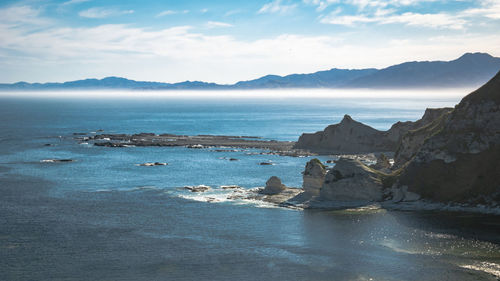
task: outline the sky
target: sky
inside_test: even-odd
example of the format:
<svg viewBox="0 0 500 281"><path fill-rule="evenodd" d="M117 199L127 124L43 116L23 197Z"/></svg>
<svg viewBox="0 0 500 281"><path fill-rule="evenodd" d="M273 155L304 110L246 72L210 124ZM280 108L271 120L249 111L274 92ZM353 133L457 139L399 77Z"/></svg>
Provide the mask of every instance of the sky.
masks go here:
<svg viewBox="0 0 500 281"><path fill-rule="evenodd" d="M467 52L485 52L500 58L500 0L458 1L422 0L256 0L250 1L228 0L141 1L123 0L0 0L0 84L20 81L35 82L60 82L90 78L101 78L115 76L144 81L177 82L188 80L227 83L253 79L269 74L284 75L295 73L307 73L334 68L382 68L407 61L438 60L453 60Z"/></svg>

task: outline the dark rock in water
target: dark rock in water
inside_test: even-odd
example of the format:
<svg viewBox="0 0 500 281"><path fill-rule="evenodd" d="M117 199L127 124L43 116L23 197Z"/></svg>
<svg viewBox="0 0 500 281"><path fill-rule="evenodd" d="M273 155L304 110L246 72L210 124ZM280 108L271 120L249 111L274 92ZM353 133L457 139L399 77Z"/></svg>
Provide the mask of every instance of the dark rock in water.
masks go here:
<svg viewBox="0 0 500 281"><path fill-rule="evenodd" d="M95 142L94 145L97 146L114 147L118 147L122 148L124 147L128 147L128 146L122 143L106 142Z"/></svg>
<svg viewBox="0 0 500 281"><path fill-rule="evenodd" d="M275 165L273 163L269 162L263 162L259 163L259 165Z"/></svg>
<svg viewBox="0 0 500 281"><path fill-rule="evenodd" d="M270 195L274 195L279 193L286 189L286 187L277 176L271 176L273 177L269 178L263 191L262 192L263 194Z"/></svg>
<svg viewBox="0 0 500 281"><path fill-rule="evenodd" d="M199 186L185 186L184 188L191 191L192 192L205 192L211 189L209 186L201 185L197 185Z"/></svg>
<svg viewBox="0 0 500 281"><path fill-rule="evenodd" d="M237 185L224 185L219 187L221 187L221 188L225 190L230 189L240 189L241 187Z"/></svg>
<svg viewBox="0 0 500 281"><path fill-rule="evenodd" d="M230 158L229 161L239 161L239 159L234 158Z"/></svg>
<svg viewBox="0 0 500 281"><path fill-rule="evenodd" d="M158 162L149 162L145 163L139 164L139 166L164 166L168 165L168 163Z"/></svg>
<svg viewBox="0 0 500 281"><path fill-rule="evenodd" d="M418 148L414 156L405 165L398 184L408 186L408 190L429 199L446 202L469 202L475 198L500 194L500 132L500 71L496 76L483 86L462 99L462 100L447 117L442 120L431 129L429 129L425 139Z"/></svg>
<svg viewBox="0 0 500 281"><path fill-rule="evenodd" d="M52 144L48 143L49 144L44 144L44 146L54 146Z"/></svg>
<svg viewBox="0 0 500 281"><path fill-rule="evenodd" d="M41 160L40 162L45 163L60 163L69 162L73 162L76 160L70 159L43 159L45 160Z"/></svg>

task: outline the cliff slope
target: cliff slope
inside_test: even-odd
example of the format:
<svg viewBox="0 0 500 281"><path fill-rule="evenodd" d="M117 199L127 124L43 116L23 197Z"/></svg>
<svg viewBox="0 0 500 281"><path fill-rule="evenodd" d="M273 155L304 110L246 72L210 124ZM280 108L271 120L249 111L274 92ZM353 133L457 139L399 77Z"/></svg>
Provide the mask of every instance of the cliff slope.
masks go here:
<svg viewBox="0 0 500 281"><path fill-rule="evenodd" d="M442 118L421 132L422 143L413 157L406 165L399 180L399 184L408 186L408 189L432 200L440 201L467 202L472 201L490 200L496 196L500 198L500 74L499 73L482 87L465 97L461 101L449 115Z"/></svg>

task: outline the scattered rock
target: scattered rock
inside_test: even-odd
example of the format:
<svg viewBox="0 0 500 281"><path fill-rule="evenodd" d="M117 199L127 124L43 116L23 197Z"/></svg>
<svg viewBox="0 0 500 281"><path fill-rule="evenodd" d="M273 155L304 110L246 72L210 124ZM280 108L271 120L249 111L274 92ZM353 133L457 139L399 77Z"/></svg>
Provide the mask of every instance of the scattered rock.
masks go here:
<svg viewBox="0 0 500 281"><path fill-rule="evenodd" d="M139 164L139 166L164 166L168 165L168 163L158 162L149 162L145 163Z"/></svg>
<svg viewBox="0 0 500 281"><path fill-rule="evenodd" d="M196 149L201 149L205 148L203 145L199 144L195 144L193 145L188 145L185 147L189 148Z"/></svg>
<svg viewBox="0 0 500 281"><path fill-rule="evenodd" d="M45 160L41 160L40 162L45 163L57 163L70 162L74 162L77 160L69 159L43 159Z"/></svg>
<svg viewBox="0 0 500 281"><path fill-rule="evenodd" d="M205 192L211 189L209 186L203 185L199 185L197 186L185 186L184 188L191 191L192 192Z"/></svg>
<svg viewBox="0 0 500 281"><path fill-rule="evenodd" d="M261 192L264 194L270 195L274 195L279 193L286 189L286 187L277 176L271 176L273 177L269 178L263 191Z"/></svg>
<svg viewBox="0 0 500 281"><path fill-rule="evenodd" d="M224 185L220 186L221 188L226 190L227 189L240 189L241 187L237 185Z"/></svg>

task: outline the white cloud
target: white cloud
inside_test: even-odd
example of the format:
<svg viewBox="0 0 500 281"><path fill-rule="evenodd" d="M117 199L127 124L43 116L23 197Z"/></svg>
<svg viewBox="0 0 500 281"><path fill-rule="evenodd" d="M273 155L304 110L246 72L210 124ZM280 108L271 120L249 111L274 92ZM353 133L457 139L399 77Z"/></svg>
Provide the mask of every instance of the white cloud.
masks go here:
<svg viewBox="0 0 500 281"><path fill-rule="evenodd" d="M233 25L228 23L215 21L208 21L206 25L207 28L213 28L228 27L232 27Z"/></svg>
<svg viewBox="0 0 500 281"><path fill-rule="evenodd" d="M179 14L185 14L189 13L189 10L176 11L174 10L167 10L163 11L156 15L156 17L161 17L170 15Z"/></svg>
<svg viewBox="0 0 500 281"><path fill-rule="evenodd" d="M500 1L496 0L485 0L480 2L480 7L468 9L462 12L461 14L465 17L483 17L496 20L500 19Z"/></svg>
<svg viewBox="0 0 500 281"><path fill-rule="evenodd" d="M395 9L382 9L380 8L375 11L373 15L364 14L350 15L339 15L338 9L327 16L320 19L322 23L339 25L354 26L359 23L390 24L403 24L409 26L416 26L440 29L447 29L458 30L463 29L468 22L459 16L445 13L425 14L408 12L401 14L395 14Z"/></svg>
<svg viewBox="0 0 500 281"><path fill-rule="evenodd" d="M275 0L266 4L261 7L258 12L259 14L268 13L286 13L291 11L297 7L297 5L295 4L290 4L288 5L280 3L283 1L279 0Z"/></svg>
<svg viewBox="0 0 500 281"><path fill-rule="evenodd" d="M345 33L339 33L329 36L286 34L259 39L242 39L228 35L207 35L189 26L181 26L159 29L119 24L111 24L80 28L56 26L41 15L43 11L26 6L0 8L0 50L2 82L31 79L37 81L62 81L89 77L122 76L138 80L151 80L173 82L188 80L200 80L227 83L255 78L269 73L283 75L293 73L305 73L334 67L352 68L382 67L410 60L443 60L454 59L466 52L481 51L500 57L500 33L481 34L481 30L463 33L440 32L441 36L428 37L422 35L418 37L413 34L394 36L383 32L371 37L369 43L363 38L363 33ZM358 24L363 22L381 24L413 25L452 29L454 24L465 25L460 15L436 14L397 14L387 7L377 14L361 14L348 17L341 14L342 10L338 9L322 20L336 20L344 24Z"/></svg>
<svg viewBox="0 0 500 281"><path fill-rule="evenodd" d="M134 10L122 10L107 8L99 7L95 7L86 10L80 11L79 14L80 17L91 18L105 18L113 16L117 16L126 14L130 14L134 13Z"/></svg>
<svg viewBox="0 0 500 281"><path fill-rule="evenodd" d="M25 24L40 25L46 24L50 22L50 20L45 18L40 17L40 9L35 9L29 6L12 6L0 10L0 23L10 25L21 25Z"/></svg>

